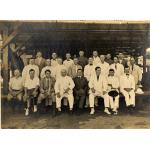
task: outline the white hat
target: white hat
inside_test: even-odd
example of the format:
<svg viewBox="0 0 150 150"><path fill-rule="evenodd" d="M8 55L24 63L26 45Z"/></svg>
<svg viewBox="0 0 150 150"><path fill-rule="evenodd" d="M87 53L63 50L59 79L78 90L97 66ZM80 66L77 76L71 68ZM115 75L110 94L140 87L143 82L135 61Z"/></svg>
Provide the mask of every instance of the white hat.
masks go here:
<svg viewBox="0 0 150 150"><path fill-rule="evenodd" d="M143 94L144 93L141 88L138 88L135 93L138 94Z"/></svg>

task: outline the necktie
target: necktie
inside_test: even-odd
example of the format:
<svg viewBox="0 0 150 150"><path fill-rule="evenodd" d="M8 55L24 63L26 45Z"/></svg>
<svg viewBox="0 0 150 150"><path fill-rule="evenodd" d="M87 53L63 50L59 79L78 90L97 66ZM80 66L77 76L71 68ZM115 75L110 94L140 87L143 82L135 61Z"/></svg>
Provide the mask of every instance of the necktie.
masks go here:
<svg viewBox="0 0 150 150"><path fill-rule="evenodd" d="M99 80L99 76L97 76L97 80Z"/></svg>
<svg viewBox="0 0 150 150"><path fill-rule="evenodd" d="M117 64L115 64L115 68L117 71Z"/></svg>
<svg viewBox="0 0 150 150"><path fill-rule="evenodd" d="M133 70L133 64L132 66L132 72Z"/></svg>

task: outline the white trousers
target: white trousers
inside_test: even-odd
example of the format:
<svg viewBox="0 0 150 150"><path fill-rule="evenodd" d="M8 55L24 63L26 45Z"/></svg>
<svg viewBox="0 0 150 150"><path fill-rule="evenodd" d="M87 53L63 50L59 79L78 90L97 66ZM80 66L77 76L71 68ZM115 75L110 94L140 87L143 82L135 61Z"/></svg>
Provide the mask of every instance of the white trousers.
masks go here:
<svg viewBox="0 0 150 150"><path fill-rule="evenodd" d="M108 107L109 107L109 99L108 94L103 95L99 93L95 93L97 92L93 93L90 93L89 96L89 101L90 107L94 107L95 99L97 97L102 97L104 100L104 104L105 108Z"/></svg>
<svg viewBox="0 0 150 150"><path fill-rule="evenodd" d="M60 96L62 97L58 98L56 95L56 108L60 108L61 106L61 101L63 98L67 98L67 99L69 103L69 108L72 109L73 108L74 100L73 94L64 94Z"/></svg>
<svg viewBox="0 0 150 150"><path fill-rule="evenodd" d="M117 110L115 109L119 108L119 94L118 97L117 95L113 101L113 97L109 96L110 108L114 110Z"/></svg>
<svg viewBox="0 0 150 150"><path fill-rule="evenodd" d="M135 94L134 90L132 90L129 92L128 92L124 90L121 91L121 92L124 96L125 98L126 106L132 105L135 106Z"/></svg>

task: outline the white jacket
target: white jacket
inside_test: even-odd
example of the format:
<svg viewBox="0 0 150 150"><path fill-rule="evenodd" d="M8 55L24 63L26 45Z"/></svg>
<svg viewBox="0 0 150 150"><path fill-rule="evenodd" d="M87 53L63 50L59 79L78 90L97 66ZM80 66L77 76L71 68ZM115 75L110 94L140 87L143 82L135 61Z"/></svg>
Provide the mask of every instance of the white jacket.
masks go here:
<svg viewBox="0 0 150 150"><path fill-rule="evenodd" d="M72 94L73 90L73 89L75 85L71 77L67 76L64 77L60 77L60 78L56 80L55 87L54 86L55 90L55 93L61 93L59 94L63 95L66 89L69 88L71 89L69 90L68 94Z"/></svg>
<svg viewBox="0 0 150 150"><path fill-rule="evenodd" d="M89 83L89 87L90 89L93 88L97 91L95 92L101 93L101 95L103 91L107 91L108 86L107 81L107 80L104 76L100 75L99 78L99 80L97 80L97 78L96 74L93 74L90 79ZM91 93L91 90L90 91Z"/></svg>
<svg viewBox="0 0 150 150"><path fill-rule="evenodd" d="M115 77L116 75L119 79L120 77L120 76L124 74L124 66L122 64L118 63L117 64L113 63L113 64L109 66L111 67L109 68L114 69L115 73ZM115 67L116 64L116 69Z"/></svg>
<svg viewBox="0 0 150 150"><path fill-rule="evenodd" d="M93 57L93 65L98 65L96 64L101 63L101 61L99 57L97 56L98 57Z"/></svg>
<svg viewBox="0 0 150 150"><path fill-rule="evenodd" d="M101 75L108 76L110 67L108 63L106 62L102 63L100 63L95 66L97 67L98 65L101 69Z"/></svg>
<svg viewBox="0 0 150 150"><path fill-rule="evenodd" d="M128 77L126 74L123 74L120 78L120 91L123 91L125 87L126 88L133 88L134 91L135 89L135 83L134 76L130 74Z"/></svg>
<svg viewBox="0 0 150 150"><path fill-rule="evenodd" d="M87 80L90 81L90 79L92 75L95 70L95 66L93 65L89 65L89 64L85 66L84 71L84 78L85 76Z"/></svg>
<svg viewBox="0 0 150 150"><path fill-rule="evenodd" d="M61 76L61 70L64 69L67 71L67 70L66 66L62 64L63 65L57 65L54 70L54 75L56 79L59 79Z"/></svg>
<svg viewBox="0 0 150 150"><path fill-rule="evenodd" d="M74 63L72 59L71 58L68 62L68 60L64 60L63 64L64 64L67 69L67 73L69 70L69 69Z"/></svg>
<svg viewBox="0 0 150 150"><path fill-rule="evenodd" d="M108 90L111 90L113 88L118 89L119 87L119 81L118 77L114 76L108 76L107 79L108 84L111 84L112 86L113 87L108 86Z"/></svg>

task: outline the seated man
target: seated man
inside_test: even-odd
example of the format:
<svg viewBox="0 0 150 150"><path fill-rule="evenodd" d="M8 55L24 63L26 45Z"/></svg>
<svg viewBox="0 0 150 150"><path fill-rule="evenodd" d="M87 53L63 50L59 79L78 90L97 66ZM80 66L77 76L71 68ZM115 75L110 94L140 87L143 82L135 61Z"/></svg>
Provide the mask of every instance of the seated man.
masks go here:
<svg viewBox="0 0 150 150"><path fill-rule="evenodd" d="M7 97L8 103L12 108L17 104L18 106L18 108L20 108L23 95L23 80L20 74L20 72L17 68L14 72L14 77L11 78L9 82L9 92Z"/></svg>
<svg viewBox="0 0 150 150"><path fill-rule="evenodd" d="M117 110L119 106L119 89L118 91L119 87L119 81L118 77L114 76L114 69L110 69L109 72L109 74L107 78L108 86L108 92L110 104L110 106L114 115L117 115L118 110L117 112Z"/></svg>
<svg viewBox="0 0 150 150"><path fill-rule="evenodd" d="M73 79L75 84L74 93L75 98L75 102L77 106L77 109L78 107L81 111L83 109L87 93L88 87L88 83L87 79L83 76L83 72L82 69L78 69L77 72L77 77L76 77Z"/></svg>
<svg viewBox="0 0 150 150"><path fill-rule="evenodd" d="M120 89L121 93L125 96L126 105L129 112L130 114L130 112L132 113L134 109L135 105L135 81L134 76L130 74L130 70L129 67L126 66L125 69L125 74L120 77Z"/></svg>
<svg viewBox="0 0 150 150"><path fill-rule="evenodd" d="M31 100L33 100L34 109L32 110L35 112L37 112L37 99L39 84L39 79L36 75L35 77L35 72L32 68L30 71L29 69L29 76L30 77L26 78L25 83L25 93L24 97L25 107L25 115L27 116L29 115L29 111L30 105Z"/></svg>
<svg viewBox="0 0 150 150"><path fill-rule="evenodd" d="M40 111L41 105L43 100L45 99L46 101L46 105L52 105L53 102L53 106L56 107L55 104L55 94L54 89L55 79L51 76L51 72L50 70L46 70L45 72L45 76L42 80L41 78L40 87L40 94L38 98L38 109L40 113ZM54 109L55 111L55 108Z"/></svg>
<svg viewBox="0 0 150 150"><path fill-rule="evenodd" d="M61 72L61 77L57 79L56 80L55 86L56 100L56 107L60 113L61 109L61 101L63 98L67 98L67 99L69 103L69 106L71 113L73 109L74 99L73 94L73 90L74 86L75 86L73 81L71 77L67 76L67 71L64 69L62 69Z"/></svg>
<svg viewBox="0 0 150 150"><path fill-rule="evenodd" d="M89 84L90 91L89 92L89 102L91 109L90 115L91 113L91 115L95 113L94 104L95 99L96 97L100 97L104 98L104 102L105 108L104 112L109 115L111 114L108 109L109 107L109 98L107 92L107 81L105 77L101 75L101 69L100 67L96 67L95 70L96 73L93 73L93 74L90 79Z"/></svg>

